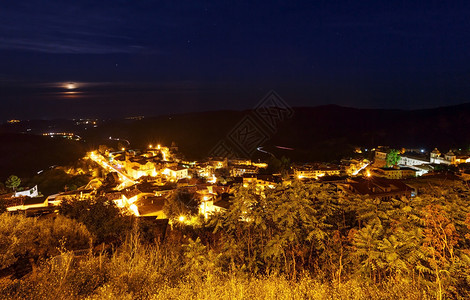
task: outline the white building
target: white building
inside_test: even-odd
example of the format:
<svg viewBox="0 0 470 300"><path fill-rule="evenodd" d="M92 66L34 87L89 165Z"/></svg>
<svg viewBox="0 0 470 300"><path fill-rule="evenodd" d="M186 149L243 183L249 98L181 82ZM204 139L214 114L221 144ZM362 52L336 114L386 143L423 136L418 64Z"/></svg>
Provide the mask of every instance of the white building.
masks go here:
<svg viewBox="0 0 470 300"><path fill-rule="evenodd" d="M430 161L426 159L413 157L409 156L401 155L399 160L398 164L404 166L413 166L425 164L429 164L430 162Z"/></svg>
<svg viewBox="0 0 470 300"><path fill-rule="evenodd" d="M442 157L441 158L441 154L437 148L436 148L431 152L430 157L430 163L437 164L444 164L448 165L455 164L456 162L456 156L451 150Z"/></svg>
<svg viewBox="0 0 470 300"><path fill-rule="evenodd" d="M179 167L169 167L171 168L167 168L161 173L163 174L170 177L172 179L177 180L185 178L189 178L188 170L187 168Z"/></svg>
<svg viewBox="0 0 470 300"><path fill-rule="evenodd" d="M32 198L34 197L38 197L39 195L38 189L37 185L32 188L28 190L19 192L15 192L13 196L11 197L18 197L27 196Z"/></svg>

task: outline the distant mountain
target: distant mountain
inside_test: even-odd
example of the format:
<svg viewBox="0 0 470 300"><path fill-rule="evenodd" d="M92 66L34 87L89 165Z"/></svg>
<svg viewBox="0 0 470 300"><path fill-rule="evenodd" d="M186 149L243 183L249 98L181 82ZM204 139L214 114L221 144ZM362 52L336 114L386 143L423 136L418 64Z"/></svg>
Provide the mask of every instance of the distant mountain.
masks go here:
<svg viewBox="0 0 470 300"><path fill-rule="evenodd" d="M380 145L388 145L396 147L423 148L429 149L437 147L446 152L450 147L465 148L470 147L470 104L422 110L410 110L360 109L330 105L314 107L295 107L293 116L278 124L274 134L268 133L269 140L262 145L277 155L286 155L295 160L332 160L350 154L354 146L373 147ZM192 158L200 158L208 155L213 147L220 141L224 140L234 127L245 117L253 113L250 111L213 111L143 119L139 121L117 120L105 123L96 130L88 132L86 139L97 144L105 138L112 135L128 139L134 147L144 147L149 144L159 142L168 146L173 140L186 156ZM293 151L281 150L275 146L293 148ZM256 156L263 156L262 152L257 152Z"/></svg>
<svg viewBox="0 0 470 300"><path fill-rule="evenodd" d="M84 144L64 139L52 139L47 137L25 134L0 134L0 181L3 183L7 176L14 174L21 177L29 177L41 170L45 170L54 165L68 164L84 156L86 152Z"/></svg>

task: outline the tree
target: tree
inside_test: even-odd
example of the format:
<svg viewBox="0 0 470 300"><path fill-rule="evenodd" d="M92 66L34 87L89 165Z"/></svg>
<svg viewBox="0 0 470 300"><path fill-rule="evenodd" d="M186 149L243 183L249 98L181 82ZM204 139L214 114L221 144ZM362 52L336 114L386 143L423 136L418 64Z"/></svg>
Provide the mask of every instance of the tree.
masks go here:
<svg viewBox="0 0 470 300"><path fill-rule="evenodd" d="M250 272L259 273L283 272L292 278L308 268L312 269L324 265L327 236L332 225L326 220L338 214L335 203L338 199L338 195L334 187L329 185L322 186L318 184L312 185L303 185L299 183L295 183L289 186L278 185L273 189L258 190L255 186L241 187L235 190L235 195L231 200L231 205L227 211L218 214L214 214L208 225L214 227L214 233L223 232L221 239L224 259L246 267Z"/></svg>
<svg viewBox="0 0 470 300"><path fill-rule="evenodd" d="M425 209L424 243L422 245L423 252L426 256L426 262L429 269L434 276L436 295L436 299L443 299L451 283L452 279L459 276L452 276L453 271L456 267L458 260L455 247L458 243L459 237L454 224L445 211L440 205L428 205Z"/></svg>
<svg viewBox="0 0 470 300"><path fill-rule="evenodd" d="M159 152L155 155L156 160L160 161L163 160L163 155L161 151Z"/></svg>
<svg viewBox="0 0 470 300"><path fill-rule="evenodd" d="M386 159L386 166L388 167L392 167L398 164L398 163L400 159L399 151L395 149L393 149L387 154Z"/></svg>
<svg viewBox="0 0 470 300"><path fill-rule="evenodd" d="M16 191L16 189L21 183L21 179L15 175L10 175L6 181L5 183L6 187L13 189L13 191Z"/></svg>
<svg viewBox="0 0 470 300"><path fill-rule="evenodd" d="M124 239L125 232L131 228L132 224L129 216L123 216L121 213L119 208L111 201L103 197L92 197L94 198L83 200L63 200L59 208L59 213L69 218L77 220L85 225L90 232L95 235L97 239L96 243L107 242L120 242L123 237Z"/></svg>
<svg viewBox="0 0 470 300"><path fill-rule="evenodd" d="M268 167L265 172L268 174L281 173L284 177L289 172L291 163L290 159L284 156L282 156L279 160L275 157L271 157L268 162Z"/></svg>
<svg viewBox="0 0 470 300"><path fill-rule="evenodd" d="M92 236L84 225L74 220L69 219L59 215L58 217L41 219L33 218L28 218L21 214L15 215L11 215L7 213L0 214L0 268L7 268L23 258L31 258L38 259L50 257L59 254L61 247L69 250L87 249Z"/></svg>
<svg viewBox="0 0 470 300"><path fill-rule="evenodd" d="M227 180L230 176L230 170L227 168L219 168L214 171L214 175L218 178L223 181L227 181Z"/></svg>
<svg viewBox="0 0 470 300"><path fill-rule="evenodd" d="M7 193L7 189L6 191L5 186L4 184L0 182L0 194L3 194Z"/></svg>
<svg viewBox="0 0 470 300"><path fill-rule="evenodd" d="M186 217L187 216L194 216L198 214L199 210L200 201L195 198L195 195L185 190L177 190L173 195L173 196L166 200L163 210L165 214L168 218L173 220L177 219L182 216Z"/></svg>

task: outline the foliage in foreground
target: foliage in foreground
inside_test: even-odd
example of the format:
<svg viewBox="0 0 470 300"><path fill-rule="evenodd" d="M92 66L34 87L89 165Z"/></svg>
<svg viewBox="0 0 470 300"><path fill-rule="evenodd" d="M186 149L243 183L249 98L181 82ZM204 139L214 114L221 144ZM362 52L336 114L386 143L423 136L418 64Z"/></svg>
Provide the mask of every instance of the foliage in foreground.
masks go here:
<svg viewBox="0 0 470 300"><path fill-rule="evenodd" d="M111 243L118 243L132 227L132 218L129 216L122 215L121 210L112 202L103 197L96 197L91 199L79 200L64 200L59 207L60 214L84 224L95 237L95 243L100 243L104 242Z"/></svg>
<svg viewBox="0 0 470 300"><path fill-rule="evenodd" d="M0 269L6 268L12 266L19 260L23 258L31 258L37 260L50 257L59 254L61 249L88 249L92 236L84 225L73 220L60 216L53 218L40 219L34 218L27 218L22 215L12 215L5 213L0 216Z"/></svg>
<svg viewBox="0 0 470 300"><path fill-rule="evenodd" d="M274 189L263 192L242 188L237 193L229 212L214 216L212 223L216 231L221 230L222 258L247 268L251 272L257 274L270 274L278 271L294 279L300 273L316 274L325 280L341 282L359 277L366 278L369 282L379 284L390 279L412 283L438 297L470 297L470 202L470 192L467 186L456 182L441 188L421 189L421 196L411 199L393 199L389 201L367 198L352 198L333 185L306 185L278 186Z"/></svg>
<svg viewBox="0 0 470 300"><path fill-rule="evenodd" d="M111 256L103 254L96 256L90 254L83 257L74 257L73 252L65 252L41 265L32 273L21 280L13 280L6 278L0 279L0 297L12 299L80 299L84 298L93 299L248 299L397 299L429 299L428 296L411 283L387 281L381 284L373 284L358 280L350 280L341 284L330 282L326 283L305 274L294 280L281 275L259 276L250 276L240 270L225 272L219 267L212 263L200 242L192 242L186 247L171 250L153 246L144 246L135 237L127 240L125 244Z"/></svg>
<svg viewBox="0 0 470 300"><path fill-rule="evenodd" d="M0 298L41 299L45 298L138 299L243 299L247 298L262 299L270 298L289 299L309 298L314 299L415 299L470 298L470 190L464 185L456 183L440 187L420 189L420 196L412 199L395 199L388 201L366 198L356 198L344 193L335 185L323 184L279 186L271 190L259 190L254 187L240 188L236 191L230 209L215 215L204 225L197 227L174 226L163 244L146 243L139 236L137 226L131 234L128 230L126 241L114 251L75 257L72 252L62 251L60 255L39 264L32 273L20 280L3 278L0 284ZM94 210L83 207L79 211L69 210L69 215L85 223L94 235L96 229L92 227L102 221L89 215ZM87 218L81 219L80 211L89 213ZM115 233L112 225L104 227Z"/></svg>

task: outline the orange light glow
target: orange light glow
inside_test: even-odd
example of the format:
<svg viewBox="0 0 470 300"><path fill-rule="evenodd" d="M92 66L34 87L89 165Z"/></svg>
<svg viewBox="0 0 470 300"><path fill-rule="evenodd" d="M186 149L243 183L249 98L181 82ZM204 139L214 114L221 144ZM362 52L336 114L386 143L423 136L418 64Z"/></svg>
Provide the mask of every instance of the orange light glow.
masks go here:
<svg viewBox="0 0 470 300"><path fill-rule="evenodd" d="M140 216L140 214L136 205L134 204L133 204L129 206L130 211L132 211L132 213L136 216Z"/></svg>

